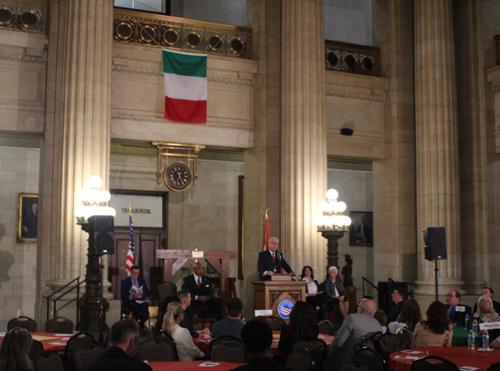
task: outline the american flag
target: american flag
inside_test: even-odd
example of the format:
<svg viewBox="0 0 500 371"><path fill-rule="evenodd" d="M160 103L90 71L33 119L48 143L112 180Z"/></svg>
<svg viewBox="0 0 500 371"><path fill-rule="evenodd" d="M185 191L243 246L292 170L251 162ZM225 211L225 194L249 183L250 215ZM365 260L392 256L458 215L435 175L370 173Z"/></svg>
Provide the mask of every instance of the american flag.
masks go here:
<svg viewBox="0 0 500 371"><path fill-rule="evenodd" d="M287 308L283 307L282 309L281 307L281 312L285 315L289 315L291 313L291 309L289 308Z"/></svg>
<svg viewBox="0 0 500 371"><path fill-rule="evenodd" d="M131 209L129 206L129 241L127 257L126 262L126 271L129 276L130 274L131 266L135 264L135 254L134 241L133 222L133 218L131 213Z"/></svg>

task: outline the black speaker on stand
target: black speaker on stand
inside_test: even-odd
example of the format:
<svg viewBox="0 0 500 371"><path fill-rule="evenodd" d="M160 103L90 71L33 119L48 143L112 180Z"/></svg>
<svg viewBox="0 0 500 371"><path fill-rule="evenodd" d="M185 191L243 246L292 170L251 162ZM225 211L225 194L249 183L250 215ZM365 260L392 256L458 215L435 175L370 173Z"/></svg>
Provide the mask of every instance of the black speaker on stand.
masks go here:
<svg viewBox="0 0 500 371"><path fill-rule="evenodd" d="M428 227L423 230L424 241L425 245L425 259L430 261L434 261L435 267L435 289L436 301L438 301L438 271L439 271L437 263L438 260L446 260L447 258L445 231L445 227Z"/></svg>

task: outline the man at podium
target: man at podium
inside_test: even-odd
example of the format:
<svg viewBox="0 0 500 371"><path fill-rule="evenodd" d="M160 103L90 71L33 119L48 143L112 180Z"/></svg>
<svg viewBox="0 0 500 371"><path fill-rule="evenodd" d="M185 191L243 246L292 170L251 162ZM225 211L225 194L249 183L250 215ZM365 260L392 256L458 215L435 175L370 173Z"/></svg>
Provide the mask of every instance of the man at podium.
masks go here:
<svg viewBox="0 0 500 371"><path fill-rule="evenodd" d="M271 276L277 273L291 273L296 276L296 272L294 272L286 261L283 256L278 250L279 244L279 240L275 237L271 237L268 242L269 249L266 251L259 252L258 265L259 277L267 276Z"/></svg>

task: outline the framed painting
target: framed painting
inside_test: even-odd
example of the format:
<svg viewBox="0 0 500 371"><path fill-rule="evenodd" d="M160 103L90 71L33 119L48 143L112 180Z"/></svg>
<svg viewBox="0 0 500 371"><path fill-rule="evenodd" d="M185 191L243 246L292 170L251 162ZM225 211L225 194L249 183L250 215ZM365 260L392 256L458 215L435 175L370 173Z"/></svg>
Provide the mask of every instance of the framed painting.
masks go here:
<svg viewBox="0 0 500 371"><path fill-rule="evenodd" d="M350 211L351 224L349 230L349 241L350 245L363 246L373 246L373 212Z"/></svg>
<svg viewBox="0 0 500 371"><path fill-rule="evenodd" d="M31 243L36 243L37 239L38 208L38 193L18 193L18 205L17 228L17 238L20 242Z"/></svg>

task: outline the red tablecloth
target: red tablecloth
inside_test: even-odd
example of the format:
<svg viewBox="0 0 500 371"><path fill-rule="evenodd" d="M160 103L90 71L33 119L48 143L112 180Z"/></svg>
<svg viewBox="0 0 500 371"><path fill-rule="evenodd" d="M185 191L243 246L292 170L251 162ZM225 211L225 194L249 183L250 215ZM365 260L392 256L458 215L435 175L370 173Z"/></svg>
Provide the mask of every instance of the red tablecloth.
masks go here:
<svg viewBox="0 0 500 371"><path fill-rule="evenodd" d="M44 350L57 351L64 351L66 346L67 342L73 334L64 334L44 333L40 333L31 333L33 339L37 340L42 342ZM0 338L0 343L4 340L2 335Z"/></svg>
<svg viewBox="0 0 500 371"><path fill-rule="evenodd" d="M388 362L388 369L396 371L411 371L411 365L415 359L407 358L397 358L400 357L416 357L421 358L430 355L440 356L455 363L459 367L469 366L474 367L478 367L480 371L485 371L489 365L500 361L500 349L495 349L491 351L482 351L477 348L470 350L466 347L434 347L430 348L412 349L409 351L421 352L413 354L403 351L392 353Z"/></svg>
<svg viewBox="0 0 500 371"><path fill-rule="evenodd" d="M153 371L194 371L209 370L226 371L231 370L242 365L238 363L218 362L219 365L212 367L204 367L199 365L208 361L184 361L180 362L149 362L149 365L152 367Z"/></svg>
<svg viewBox="0 0 500 371"><path fill-rule="evenodd" d="M210 358L210 347L209 345L212 338L194 338L193 340L195 345L204 353ZM273 356L279 356L283 353L278 349L278 345L280 337L281 331L273 331L273 341L271 347L271 351ZM319 338L325 341L327 345L327 352L334 337L330 335L319 334Z"/></svg>

